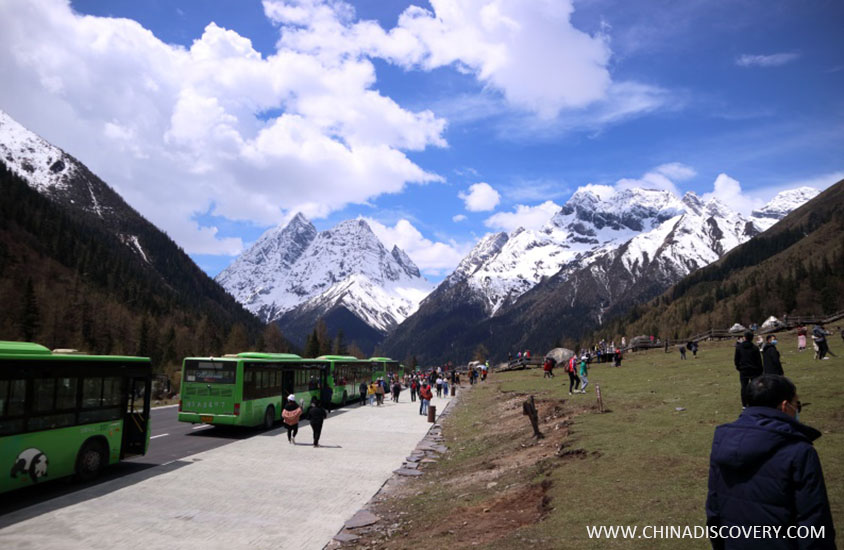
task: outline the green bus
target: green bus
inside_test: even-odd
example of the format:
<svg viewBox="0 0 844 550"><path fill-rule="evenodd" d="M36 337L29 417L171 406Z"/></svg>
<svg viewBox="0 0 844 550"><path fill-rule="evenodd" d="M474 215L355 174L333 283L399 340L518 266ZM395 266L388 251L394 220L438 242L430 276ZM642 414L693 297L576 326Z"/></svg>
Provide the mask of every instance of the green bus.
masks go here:
<svg viewBox="0 0 844 550"><path fill-rule="evenodd" d="M352 356L325 355L317 358L328 363L326 378L327 384L331 391L331 405L345 406L348 402L359 399L365 399L366 394L361 394L359 389L362 382L367 384L376 379L375 370L376 365L368 361L362 361Z"/></svg>
<svg viewBox="0 0 844 550"><path fill-rule="evenodd" d="M148 448L152 367L149 359L140 357L87 355L70 350L52 350L34 343L0 341L0 473L0 488L3 492L74 474L82 480L94 479L105 466L131 456L145 454Z"/></svg>
<svg viewBox="0 0 844 550"><path fill-rule="evenodd" d="M295 395L297 401L307 408L326 386L327 361L303 359L299 355L250 352L245 352L221 357L197 357L185 358L183 362L181 392L177 419L184 422L271 428L276 421L280 420L283 401L290 394Z"/></svg>
<svg viewBox="0 0 844 550"><path fill-rule="evenodd" d="M396 375L401 379L404 375L404 366L399 363L399 362L387 357L371 357L368 361L372 364L373 379L380 378L392 378L392 376Z"/></svg>
<svg viewBox="0 0 844 550"><path fill-rule="evenodd" d="M181 393L178 421L250 427L262 426L268 430L280 419L283 404L288 395L293 395L306 412L316 398L327 406L342 406L352 400L362 397L359 390L360 383L373 381L373 364L350 356L328 355L310 359L291 354L244 352L221 357L185 358L183 362Z"/></svg>

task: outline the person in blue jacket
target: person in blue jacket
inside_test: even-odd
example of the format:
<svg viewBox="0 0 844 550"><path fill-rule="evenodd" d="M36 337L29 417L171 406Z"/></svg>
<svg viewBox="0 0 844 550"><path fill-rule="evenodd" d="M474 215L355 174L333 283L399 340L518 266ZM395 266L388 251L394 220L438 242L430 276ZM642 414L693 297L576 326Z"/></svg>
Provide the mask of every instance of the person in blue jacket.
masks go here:
<svg viewBox="0 0 844 550"><path fill-rule="evenodd" d="M835 533L820 460L812 442L822 436L819 431L798 421L801 406L794 384L784 376L766 374L753 379L747 387L748 406L736 421L716 427L712 446L706 507L707 525L711 536L714 528L726 538L713 537L710 541L714 550L743 549L835 549ZM778 537L752 538L731 538L730 527L749 527L753 526L779 528ZM786 538L789 529L803 526L823 528L823 538Z"/></svg>

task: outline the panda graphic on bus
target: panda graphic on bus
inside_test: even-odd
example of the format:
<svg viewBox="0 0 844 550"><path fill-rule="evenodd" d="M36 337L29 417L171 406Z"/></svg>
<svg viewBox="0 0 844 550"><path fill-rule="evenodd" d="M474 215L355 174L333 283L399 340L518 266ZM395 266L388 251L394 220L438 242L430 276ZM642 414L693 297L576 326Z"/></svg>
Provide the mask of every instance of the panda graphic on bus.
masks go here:
<svg viewBox="0 0 844 550"><path fill-rule="evenodd" d="M11 470L11 478L17 478L18 474L29 475L33 483L37 482L39 478L46 476L49 462L46 454L36 448L29 448L19 453Z"/></svg>

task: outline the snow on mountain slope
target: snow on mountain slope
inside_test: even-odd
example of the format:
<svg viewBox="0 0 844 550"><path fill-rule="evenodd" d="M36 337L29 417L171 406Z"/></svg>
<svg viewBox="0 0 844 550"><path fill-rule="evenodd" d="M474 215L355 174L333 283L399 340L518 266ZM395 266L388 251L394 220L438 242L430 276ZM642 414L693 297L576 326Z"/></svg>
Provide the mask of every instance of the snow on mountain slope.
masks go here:
<svg viewBox="0 0 844 550"><path fill-rule="evenodd" d="M395 246L389 253L364 220L349 220L321 233L300 213L286 225L269 230L253 245L216 277L217 281L248 309L267 322L276 320L293 309L313 310L317 315L341 304L371 327L381 331L388 331L416 310L420 302L431 290L431 286L421 275L418 268L402 250Z"/></svg>
<svg viewBox="0 0 844 550"><path fill-rule="evenodd" d="M493 315L503 306L513 302L525 292L545 278L553 275L566 265L584 255L614 248L643 231L648 231L683 211L685 207L681 201L666 191L638 189L616 191L604 186L587 186L578 190L560 211L540 230L517 229L508 236L503 234L487 236L460 265L450 280L463 280L486 300L489 314Z"/></svg>
<svg viewBox="0 0 844 550"><path fill-rule="evenodd" d="M817 189L806 186L780 192L770 201L760 209L753 211L751 215L754 224L762 231L766 230L782 219L789 213L812 199L821 192Z"/></svg>
<svg viewBox="0 0 844 550"><path fill-rule="evenodd" d="M14 120L4 111L0 110L0 158L17 174L26 179L30 186L44 193L54 189L66 189L71 179L77 172L76 162L60 149L52 145Z"/></svg>
<svg viewBox="0 0 844 550"><path fill-rule="evenodd" d="M145 262L150 263L149 252L136 234L138 224L143 225L148 223L111 188L78 160L24 127L0 109L0 160L13 172L25 180L30 187L62 206L97 217Z"/></svg>

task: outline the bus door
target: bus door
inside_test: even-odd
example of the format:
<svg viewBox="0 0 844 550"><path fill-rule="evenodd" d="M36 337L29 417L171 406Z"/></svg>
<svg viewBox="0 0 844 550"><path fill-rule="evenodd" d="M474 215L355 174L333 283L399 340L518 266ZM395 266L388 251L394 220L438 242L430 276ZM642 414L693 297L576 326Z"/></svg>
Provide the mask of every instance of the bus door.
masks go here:
<svg viewBox="0 0 844 550"><path fill-rule="evenodd" d="M287 395L294 394L295 384L295 370L287 368L282 370L282 405L286 403Z"/></svg>
<svg viewBox="0 0 844 550"><path fill-rule="evenodd" d="M151 378L147 377L128 378L128 405L123 424L123 442L121 454L121 458L134 455L145 455L146 449L150 411Z"/></svg>

